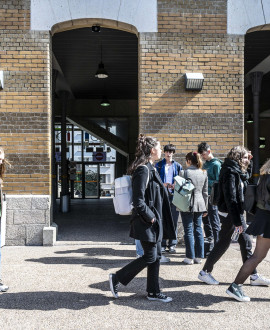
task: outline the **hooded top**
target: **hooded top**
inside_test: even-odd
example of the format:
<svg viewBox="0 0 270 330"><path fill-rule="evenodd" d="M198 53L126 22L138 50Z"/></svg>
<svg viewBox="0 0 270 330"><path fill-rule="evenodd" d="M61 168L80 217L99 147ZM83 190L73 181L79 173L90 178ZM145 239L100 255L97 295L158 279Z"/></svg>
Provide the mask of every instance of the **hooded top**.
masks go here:
<svg viewBox="0 0 270 330"><path fill-rule="evenodd" d="M211 190L214 183L215 182L219 180L219 176L221 168L222 162L222 161L217 158L214 158L210 160L205 162L203 166L203 169L207 170L208 182L208 192L209 196L211 194Z"/></svg>

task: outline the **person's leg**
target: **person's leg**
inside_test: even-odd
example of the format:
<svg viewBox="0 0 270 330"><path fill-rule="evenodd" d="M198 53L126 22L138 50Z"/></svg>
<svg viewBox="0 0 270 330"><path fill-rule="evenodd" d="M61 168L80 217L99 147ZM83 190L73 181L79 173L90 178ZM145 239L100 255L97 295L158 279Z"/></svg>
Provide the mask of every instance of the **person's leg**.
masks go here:
<svg viewBox="0 0 270 330"><path fill-rule="evenodd" d="M195 244L195 258L199 258L200 259L204 258L204 240L202 226L202 212L194 212L193 217L194 230Z"/></svg>
<svg viewBox="0 0 270 330"><path fill-rule="evenodd" d="M168 243L169 247L176 246L177 244L178 225L179 211L176 210L176 206L173 204L172 203L173 196L170 196L170 203L172 215L173 220L175 229L176 239L174 240L170 239Z"/></svg>
<svg viewBox="0 0 270 330"><path fill-rule="evenodd" d="M251 275L253 271L258 265L266 256L270 248L270 239L261 237L262 236L258 236L257 238L255 251L251 257L247 259L241 268L235 279L234 283L238 285L244 283L247 278Z"/></svg>
<svg viewBox="0 0 270 330"><path fill-rule="evenodd" d="M136 248L136 252L137 256L143 256L144 253L143 248L141 244L140 240L135 239Z"/></svg>
<svg viewBox="0 0 270 330"><path fill-rule="evenodd" d="M195 258L194 241L193 222L193 213L191 212L181 212L182 221L184 228L185 235L184 236L185 243L186 249L186 257L190 259L194 259Z"/></svg>
<svg viewBox="0 0 270 330"><path fill-rule="evenodd" d="M156 294L160 292L159 281L159 270L160 266L161 250L161 243L159 242L155 244L155 243L142 242L142 243L144 250L144 255L146 259L148 265L147 266L147 285L146 292Z"/></svg>
<svg viewBox="0 0 270 330"><path fill-rule="evenodd" d="M221 229L219 235L219 240L215 245L213 249L210 253L203 268L203 271L210 273L212 271L215 264L222 256L227 250L229 248L231 241L231 237L234 230L234 226L229 216L226 217L220 216L221 224Z"/></svg>
<svg viewBox="0 0 270 330"><path fill-rule="evenodd" d="M247 259L249 259L252 255L252 243L251 239L249 235L245 233L246 228L247 230L247 225L244 219L243 218L242 224L244 232L239 235L238 242L240 246L240 249L243 263L245 263ZM257 270L254 268L252 272L252 274L257 274Z"/></svg>
<svg viewBox="0 0 270 330"><path fill-rule="evenodd" d="M217 206L213 205L209 202L208 203L208 217L210 221L213 235L214 240L214 244L216 244L219 239L220 223L220 219L218 214L218 210Z"/></svg>
<svg viewBox="0 0 270 330"><path fill-rule="evenodd" d="M205 237L209 239L213 239L213 233L210 221L209 215L202 217L202 219L204 232L205 233Z"/></svg>

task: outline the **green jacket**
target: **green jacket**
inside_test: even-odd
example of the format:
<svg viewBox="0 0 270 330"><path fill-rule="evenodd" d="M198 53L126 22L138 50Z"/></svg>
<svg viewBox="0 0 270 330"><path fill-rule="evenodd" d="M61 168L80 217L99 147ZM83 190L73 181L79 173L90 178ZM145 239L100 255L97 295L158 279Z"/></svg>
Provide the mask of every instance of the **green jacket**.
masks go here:
<svg viewBox="0 0 270 330"><path fill-rule="evenodd" d="M213 187L214 182L218 181L222 163L222 161L217 158L214 158L210 160L205 162L203 166L203 169L207 170L208 180L208 193L210 196L212 185Z"/></svg>

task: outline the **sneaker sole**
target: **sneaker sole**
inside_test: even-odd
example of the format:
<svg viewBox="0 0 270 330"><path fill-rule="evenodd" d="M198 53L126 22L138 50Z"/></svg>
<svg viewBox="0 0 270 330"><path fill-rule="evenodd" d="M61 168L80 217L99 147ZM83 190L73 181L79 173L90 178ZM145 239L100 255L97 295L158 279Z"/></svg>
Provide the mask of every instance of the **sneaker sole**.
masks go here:
<svg viewBox="0 0 270 330"><path fill-rule="evenodd" d="M250 298L246 297L249 299L244 300L246 299L242 299L235 295L230 291L227 289L226 292L229 296L240 302L249 302L250 300Z"/></svg>
<svg viewBox="0 0 270 330"><path fill-rule="evenodd" d="M210 285L219 285L219 282L213 283L209 283L204 280L201 275L198 275L198 279L202 281L204 283Z"/></svg>
<svg viewBox="0 0 270 330"><path fill-rule="evenodd" d="M258 283L255 283L251 281L250 280L250 285L253 286L263 286L267 287L270 285L268 284L264 284L260 283L262 284Z"/></svg>
<svg viewBox="0 0 270 330"><path fill-rule="evenodd" d="M165 303L171 302L172 300L173 299L169 300L164 300L156 298L152 298L147 296L147 299L150 301L157 301Z"/></svg>
<svg viewBox="0 0 270 330"><path fill-rule="evenodd" d="M114 298L118 299L119 298L117 293L116 295L113 288L112 275L111 273L109 276L109 278L110 288L111 292L114 297Z"/></svg>

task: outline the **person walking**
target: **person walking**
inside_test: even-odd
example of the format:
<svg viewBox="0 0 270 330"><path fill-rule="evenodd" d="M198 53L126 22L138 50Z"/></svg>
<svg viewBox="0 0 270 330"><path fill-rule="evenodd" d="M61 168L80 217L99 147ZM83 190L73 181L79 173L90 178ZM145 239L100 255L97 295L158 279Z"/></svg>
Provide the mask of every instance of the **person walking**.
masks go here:
<svg viewBox="0 0 270 330"><path fill-rule="evenodd" d="M202 216L204 212L207 212L208 190L208 185L207 172L204 170L202 170L202 161L199 154L196 152L191 152L186 155L186 162L187 170L181 171L181 175L182 177L191 179L192 182L195 187L194 192L194 197L192 211L190 212L181 212L182 221L184 229L184 237L186 249L186 258L182 261L189 265L196 263L201 263L204 256L204 240L202 226Z"/></svg>
<svg viewBox="0 0 270 330"><path fill-rule="evenodd" d="M5 158L4 149L0 147L0 292L6 292L9 288L9 287L3 284L1 278L1 223L2 207L2 203L3 199L2 194L2 188L3 178L5 170L5 162L6 164Z"/></svg>
<svg viewBox="0 0 270 330"><path fill-rule="evenodd" d="M208 195L210 196L213 184L219 180L219 175L221 167L222 162L217 158L215 158L208 143L203 142L198 145L198 152L201 156L204 161L203 169L207 170L208 182ZM217 205L212 205L208 198L208 210L207 215L203 217L204 231L207 239L212 243L210 249L211 251L214 245L218 240L219 238L220 222Z"/></svg>
<svg viewBox="0 0 270 330"><path fill-rule="evenodd" d="M176 240L170 239L169 240L163 239L162 242L162 252L166 252L165 251L167 247L169 253L176 253L177 237L178 221L179 215L179 211L177 211L176 206L172 204L174 189L174 177L180 174L182 167L179 163L173 160L173 156L176 150L175 146L172 144L168 144L164 146L164 152L165 156L163 160L162 160L156 164L156 168L165 187L168 191L171 209L175 228L176 232Z"/></svg>
<svg viewBox="0 0 270 330"><path fill-rule="evenodd" d="M160 142L152 137L140 134L138 140L137 148L134 161L129 168L129 172L132 176L133 207L131 222L130 237L140 240L144 251L143 256L134 260L130 263L115 273L109 275L110 288L114 298L118 298L118 292L119 284L127 285L134 277L147 267L147 299L153 301L169 302L173 299L160 292L159 281L159 275L161 252L161 243L162 237L168 239L175 239L175 230L172 217L168 195L161 179L153 164L157 160L161 158L161 151Z"/></svg>
<svg viewBox="0 0 270 330"><path fill-rule="evenodd" d="M243 214L244 214L243 206L245 189L247 182L251 175L250 161L252 157L248 150L242 146L236 146L230 150L221 167L219 182L219 193L218 210L221 222L221 229L219 235L219 240L215 245L213 249L208 256L203 268L199 273L198 278L205 283L212 285L218 285L219 283L211 274L216 263L220 259L230 246L232 234L233 234L235 229L242 228L241 232L238 239L243 262L252 256L252 242L249 235L245 231L247 227ZM269 280L258 274L256 269L253 269L250 280L251 285L269 285Z"/></svg>
<svg viewBox="0 0 270 330"><path fill-rule="evenodd" d="M256 201L257 201L255 217L253 221L246 231L246 234L257 236L256 245L253 255L248 259L245 262L238 273L234 281L225 292L236 300L245 302L250 301L249 297L245 295L242 288L243 284L246 280L253 272L253 271L258 265L267 255L267 254L270 249L270 160L267 160L260 170L260 176L257 188ZM263 285L270 285L270 280L265 280ZM242 226L239 226L239 231L243 230ZM256 286L256 282L252 284Z"/></svg>

